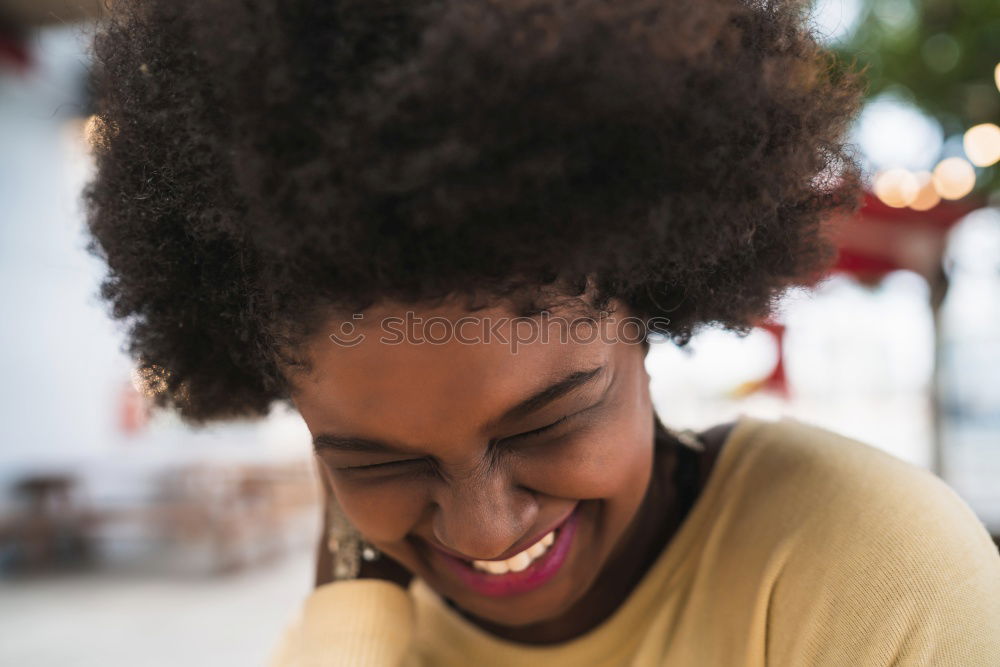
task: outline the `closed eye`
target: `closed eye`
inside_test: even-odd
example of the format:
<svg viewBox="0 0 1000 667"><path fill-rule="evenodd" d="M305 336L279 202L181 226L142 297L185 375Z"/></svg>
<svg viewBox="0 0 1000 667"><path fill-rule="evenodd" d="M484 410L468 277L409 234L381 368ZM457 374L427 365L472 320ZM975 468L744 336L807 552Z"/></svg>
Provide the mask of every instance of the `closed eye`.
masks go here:
<svg viewBox="0 0 1000 667"><path fill-rule="evenodd" d="M394 468L400 466L406 466L421 463L426 463L426 459L409 459L405 460L393 461L384 463L342 467L337 469L343 471L355 471L372 470L376 469L383 470Z"/></svg>
<svg viewBox="0 0 1000 667"><path fill-rule="evenodd" d="M511 436L502 439L501 442L518 441L530 439L548 431L556 427L575 415L567 415L545 426L536 429Z"/></svg>
<svg viewBox="0 0 1000 667"><path fill-rule="evenodd" d="M602 407L605 403L604 396L600 400L574 413L568 414L553 422L543 427L504 438L498 442L505 442L529 440L547 432L559 426L568 421L580 418Z"/></svg>

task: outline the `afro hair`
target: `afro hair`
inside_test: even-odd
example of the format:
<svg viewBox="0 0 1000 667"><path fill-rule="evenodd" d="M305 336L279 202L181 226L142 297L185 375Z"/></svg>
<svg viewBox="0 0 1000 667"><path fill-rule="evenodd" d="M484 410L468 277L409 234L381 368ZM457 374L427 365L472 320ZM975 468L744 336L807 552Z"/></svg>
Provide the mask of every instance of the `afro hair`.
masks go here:
<svg viewBox="0 0 1000 667"><path fill-rule="evenodd" d="M681 348L699 328L715 324L743 335L769 313L787 287L814 284L837 256L826 222L861 205L862 167L843 137L863 99L862 74L838 63L818 42L803 2L734 0L216 0L117 0L92 39L95 173L82 192L92 251L109 267L100 292L128 333L127 347L158 406L175 408L187 423L266 416L275 401L289 401L288 367L308 363L293 352L331 312L359 312L384 299L416 304L472 293L510 301L520 313L539 313L543 294L581 295L592 284L595 309L618 299Z"/></svg>

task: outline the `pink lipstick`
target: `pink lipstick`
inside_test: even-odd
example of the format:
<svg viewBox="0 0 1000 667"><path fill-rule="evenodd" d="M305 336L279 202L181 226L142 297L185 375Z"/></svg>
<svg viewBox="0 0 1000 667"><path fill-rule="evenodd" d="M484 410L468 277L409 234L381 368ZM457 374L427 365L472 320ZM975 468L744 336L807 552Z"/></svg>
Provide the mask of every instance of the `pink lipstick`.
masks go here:
<svg viewBox="0 0 1000 667"><path fill-rule="evenodd" d="M436 557L468 587L480 594L493 597L509 596L524 593L544 585L555 576L567 558L577 527L579 511L579 503L567 518L554 529L554 539L546 551L521 570L495 574L483 571L475 566L469 561L458 558L439 549L432 550Z"/></svg>

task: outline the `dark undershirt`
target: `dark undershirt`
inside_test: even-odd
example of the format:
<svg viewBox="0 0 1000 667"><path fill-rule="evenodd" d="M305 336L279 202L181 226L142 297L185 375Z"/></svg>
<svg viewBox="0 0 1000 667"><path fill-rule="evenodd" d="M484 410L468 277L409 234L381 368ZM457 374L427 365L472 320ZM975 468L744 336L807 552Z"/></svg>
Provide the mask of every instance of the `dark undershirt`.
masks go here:
<svg viewBox="0 0 1000 667"><path fill-rule="evenodd" d="M678 524L684 521L705 486L725 442L736 422L730 422L717 425L698 434L698 438L705 447L705 451L699 452L675 440L669 433L665 432L657 421L657 437L674 440L678 458L674 476L674 484L678 491L677 500Z"/></svg>

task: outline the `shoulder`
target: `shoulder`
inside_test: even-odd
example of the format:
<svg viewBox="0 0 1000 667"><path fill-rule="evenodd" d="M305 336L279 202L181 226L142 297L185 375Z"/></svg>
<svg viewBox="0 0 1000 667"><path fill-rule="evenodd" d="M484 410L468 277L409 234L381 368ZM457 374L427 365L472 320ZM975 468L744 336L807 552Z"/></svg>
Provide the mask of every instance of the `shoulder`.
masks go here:
<svg viewBox="0 0 1000 667"><path fill-rule="evenodd" d="M925 534L946 529L964 529L972 539L991 541L985 527L968 505L946 482L928 470L912 464L870 444L823 427L788 417L775 421L755 420L755 427L747 430L741 459L749 475L753 469L754 477L762 476L775 491L798 496L801 516L813 519L812 525L822 518L832 521L848 520L849 535L856 536L862 529L883 532L893 527L900 532ZM826 525L823 531L829 533L830 525Z"/></svg>
<svg viewBox="0 0 1000 667"><path fill-rule="evenodd" d="M781 516L787 526L793 526L810 537L823 536L828 548L843 542L855 549L876 540L894 539L902 545L914 539L958 540L995 553L996 548L985 527L968 505L946 482L929 471L898 458L874 446L823 427L787 417L774 421L753 418L747 428L735 431L727 447L735 447L727 467L728 481L758 499L767 512Z"/></svg>
<svg viewBox="0 0 1000 667"><path fill-rule="evenodd" d="M758 526L779 527L767 532L776 559L769 593L772 646L780 664L797 664L824 657L821 664L944 664L985 665L1000 652L1000 555L981 521L953 489L935 475L867 444L821 427L788 418L773 422L758 420L752 437L743 442L732 463L734 478L756 488Z"/></svg>
<svg viewBox="0 0 1000 667"><path fill-rule="evenodd" d="M412 638L414 622L413 604L408 592L397 584L375 579L356 579L328 583L317 587L305 600L295 618L288 624L272 649L267 661L268 667L287 667L324 664L379 665L400 665Z"/></svg>

